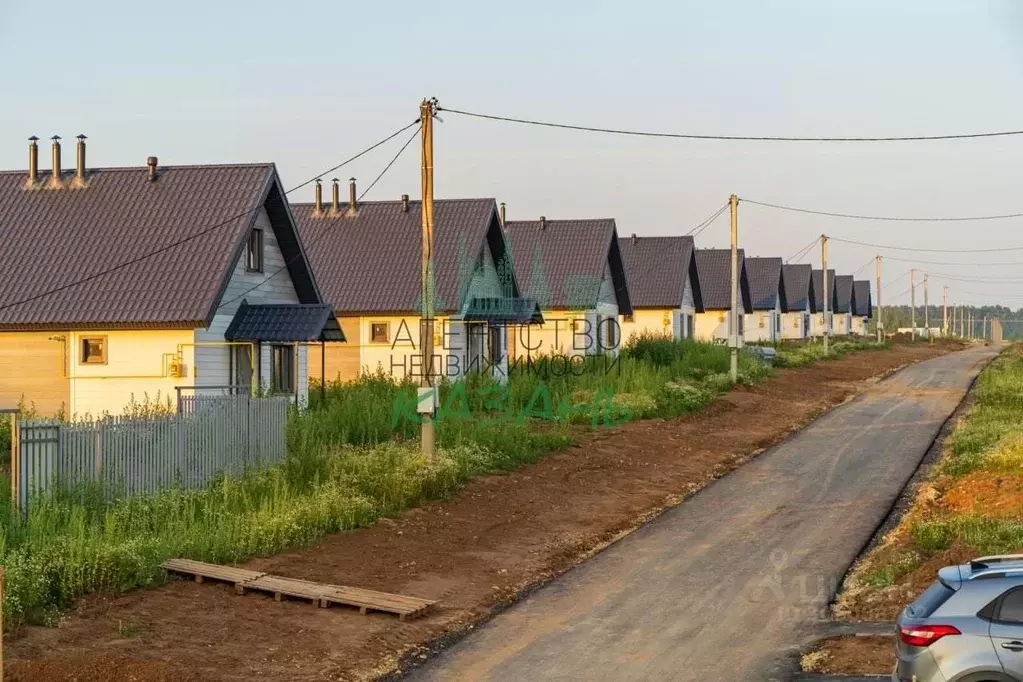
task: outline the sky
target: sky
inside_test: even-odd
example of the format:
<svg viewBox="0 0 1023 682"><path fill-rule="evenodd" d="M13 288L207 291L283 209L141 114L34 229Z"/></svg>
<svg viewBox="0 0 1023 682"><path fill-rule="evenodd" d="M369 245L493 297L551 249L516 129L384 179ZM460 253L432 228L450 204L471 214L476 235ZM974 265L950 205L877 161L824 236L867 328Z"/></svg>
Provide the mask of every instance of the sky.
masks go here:
<svg viewBox="0 0 1023 682"><path fill-rule="evenodd" d="M437 0L427 5L399 0L358 3L203 2L184 0L167 3L0 0L0 56L5 64L0 112L0 170L26 167L26 137L89 136L89 166L143 165L154 154L164 164L275 162L288 188L308 180L415 119L422 97L436 97L444 108L592 126L683 133L782 136L895 136L1023 130L1023 2L966 0L822 2L818 0L584 1L489 3ZM1023 212L1015 159L1023 157L1023 136L974 140L872 144L702 141L624 137L492 122L444 112L435 127L436 197L492 197L507 203L508 219L614 217L621 237L687 233L735 194L744 199L834 212L902 216L960 216ZM739 201L739 242L749 255L791 257L821 234L877 244L937 249L1000 249L989 253L916 253L830 242L828 267L874 280L874 255L882 254L885 303L909 302L909 267L929 275L930 302L937 303L946 284L950 303L1023 305L1023 219L942 223L867 222L783 212ZM418 145L412 144L366 199L391 199L419 193ZM378 174L405 140L399 138L338 172L365 185ZM696 237L698 248L729 246L727 213ZM292 201L312 201L310 186L291 195ZM820 267L819 248L802 260ZM909 262L909 258L954 263L941 265Z"/></svg>

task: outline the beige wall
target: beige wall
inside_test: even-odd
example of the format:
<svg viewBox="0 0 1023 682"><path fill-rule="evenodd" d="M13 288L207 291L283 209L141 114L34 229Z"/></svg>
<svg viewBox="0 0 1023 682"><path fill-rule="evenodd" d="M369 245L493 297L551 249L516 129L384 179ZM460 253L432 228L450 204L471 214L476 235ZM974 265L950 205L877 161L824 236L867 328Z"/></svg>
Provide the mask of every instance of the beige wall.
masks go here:
<svg viewBox="0 0 1023 682"><path fill-rule="evenodd" d="M800 339L804 338L803 331L803 321L804 312L781 313L782 320L781 335L782 339Z"/></svg>
<svg viewBox="0 0 1023 682"><path fill-rule="evenodd" d="M121 331L73 332L67 335L69 340L70 405L68 416L91 417L122 414L134 396L136 402L143 403L148 395L150 402L159 398L163 404L169 398L173 407L176 399L175 386L193 386L194 369L194 330ZM105 337L107 344L107 364L84 364L80 362L82 341L91 337ZM179 353L185 367L186 376L182 378L169 376L169 364Z"/></svg>
<svg viewBox="0 0 1023 682"><path fill-rule="evenodd" d="M0 408L16 408L23 398L41 416L49 416L68 411L70 403L70 383L67 373L67 333L57 332L10 332L0 334Z"/></svg>
<svg viewBox="0 0 1023 682"><path fill-rule="evenodd" d="M777 340L775 321L775 315L781 314L776 311L766 310L759 310L744 315L744 339L746 342L765 341L773 341Z"/></svg>
<svg viewBox="0 0 1023 682"><path fill-rule="evenodd" d="M657 336L673 336L672 309L664 309L634 309L631 323L625 320L625 316L621 316L619 321L621 326L623 343L627 343L631 337L645 334Z"/></svg>

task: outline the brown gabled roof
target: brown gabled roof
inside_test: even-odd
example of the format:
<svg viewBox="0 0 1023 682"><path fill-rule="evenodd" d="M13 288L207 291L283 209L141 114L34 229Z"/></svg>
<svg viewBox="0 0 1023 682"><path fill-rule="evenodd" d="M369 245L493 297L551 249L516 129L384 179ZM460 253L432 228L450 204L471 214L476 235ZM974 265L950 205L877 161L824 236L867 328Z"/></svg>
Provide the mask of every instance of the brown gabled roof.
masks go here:
<svg viewBox="0 0 1023 682"><path fill-rule="evenodd" d="M620 314L632 314L632 307L614 219L581 219L577 220L544 220L542 227L540 221L507 221L505 230L513 256L516 279L526 295L537 300L542 309L572 309L592 307L596 303L606 267L610 267Z"/></svg>
<svg viewBox="0 0 1023 682"><path fill-rule="evenodd" d="M638 237L634 236L619 238L619 247L621 251L629 287L630 299L634 308L677 308L681 303L688 277L691 283L695 310L703 312L700 284L694 254L694 241L692 236Z"/></svg>
<svg viewBox="0 0 1023 682"><path fill-rule="evenodd" d="M331 303L338 314L373 313L418 313L421 309L421 202L411 200L405 212L401 201L359 202L354 217L347 213L347 202L341 204L338 217L326 212L317 217L314 204L293 204L293 211L325 301ZM519 295L509 266L501 265L507 254L494 198L435 200L434 205L434 225L435 310L440 313L458 311L475 266L489 245L499 272L506 268L506 296Z"/></svg>
<svg viewBox="0 0 1023 682"><path fill-rule="evenodd" d="M704 310L723 310L731 308L731 249L698 249L695 254L699 272ZM739 293L744 311L752 311L753 307L747 271L745 265L744 249L737 249L737 263L739 270Z"/></svg>
<svg viewBox="0 0 1023 682"><path fill-rule="evenodd" d="M38 188L26 189L27 172L0 172L0 263L4 264L0 285L0 329L198 328L208 326L260 207L265 205L301 302L319 303L315 282L310 274L273 164L161 167L156 182L147 181L147 167L91 169L85 187L71 187L72 174L65 174L64 188L46 189L47 174ZM29 302L19 302L63 286L62 290Z"/></svg>

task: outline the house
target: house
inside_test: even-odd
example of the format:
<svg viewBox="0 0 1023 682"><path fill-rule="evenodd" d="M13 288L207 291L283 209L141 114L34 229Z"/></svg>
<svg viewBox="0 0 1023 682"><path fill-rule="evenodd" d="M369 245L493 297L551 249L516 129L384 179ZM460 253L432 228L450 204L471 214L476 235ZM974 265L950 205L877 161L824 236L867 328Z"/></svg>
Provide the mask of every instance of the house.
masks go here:
<svg viewBox="0 0 1023 682"><path fill-rule="evenodd" d="M161 166L154 156L141 168L86 168L85 140L80 137L75 170L60 168L60 139L53 139L54 168L44 176L38 171L38 148L34 138L30 146L29 171L0 172L0 260L5 266L0 285L0 406L16 404L22 397L44 415L80 416L122 413L130 403L173 399L179 388L195 394L260 390L291 394L300 405L307 400L307 341L342 341L342 330L319 294L274 164Z"/></svg>
<svg viewBox="0 0 1023 682"><path fill-rule="evenodd" d="M810 334L812 338L821 338L824 334L825 302L823 296L824 281L821 270L813 269L811 276L811 285L813 297L813 313L811 317ZM831 318L834 311L835 271L830 268L827 272L827 280L828 302L827 307L828 317L831 324L828 334L833 334L833 322Z"/></svg>
<svg viewBox="0 0 1023 682"><path fill-rule="evenodd" d="M781 339L781 316L786 304L784 286L782 275L782 259L771 257L751 257L744 260L751 296L751 307L744 313L744 337L746 342L764 341L773 342Z"/></svg>
<svg viewBox="0 0 1023 682"><path fill-rule="evenodd" d="M293 204L294 215L325 297L343 325L349 342L341 346L327 344L309 366L308 375L315 380L350 381L365 373L382 372L397 380L422 377L423 369L420 327L422 310L421 285L421 203L403 196L397 201L358 202L354 179L348 185L348 202L341 202L339 184L334 180L330 203L324 203L318 183L313 204ZM540 320L535 303L520 299L495 199L443 199L434 201L434 341L435 374L455 380L473 371L489 373L500 380L507 376L506 325Z"/></svg>
<svg viewBox="0 0 1023 682"><path fill-rule="evenodd" d="M849 335L852 331L851 321L854 309L853 298L853 275L844 275L835 277L834 299L833 334L840 336Z"/></svg>
<svg viewBox="0 0 1023 682"><path fill-rule="evenodd" d="M552 355L574 356L617 353L622 340L618 321L619 315L633 315L633 309L614 219L548 220L542 216L538 221L506 221L505 231L513 256L515 277L529 298L537 301L543 316L543 325L520 328L510 341L510 351L513 357Z"/></svg>
<svg viewBox="0 0 1023 682"><path fill-rule="evenodd" d="M852 319L852 334L857 335L864 336L868 335L868 320L872 318L873 312L870 282L867 280L856 280L853 284L853 295L854 309Z"/></svg>
<svg viewBox="0 0 1023 682"><path fill-rule="evenodd" d="M810 335L810 324L811 314L815 312L811 272L812 266L808 264L787 264L782 267L782 277L786 302L782 314L781 335L782 339L804 339Z"/></svg>
<svg viewBox="0 0 1023 682"><path fill-rule="evenodd" d="M633 336L650 335L662 335L677 339L693 337L696 312L703 312L698 273L694 255L694 239L690 236L638 237L634 234L627 238L619 238L619 245L625 270L633 313L621 316L622 339L626 342Z"/></svg>
<svg viewBox="0 0 1023 682"><path fill-rule="evenodd" d="M696 258L704 312L696 314L695 327L695 337L700 341L720 343L727 343L730 334L729 319L732 286L731 253L730 249L696 249ZM745 264L744 250L738 249L739 282L738 309L737 313L738 325L737 335L741 346L743 340L744 312L752 309L751 294Z"/></svg>

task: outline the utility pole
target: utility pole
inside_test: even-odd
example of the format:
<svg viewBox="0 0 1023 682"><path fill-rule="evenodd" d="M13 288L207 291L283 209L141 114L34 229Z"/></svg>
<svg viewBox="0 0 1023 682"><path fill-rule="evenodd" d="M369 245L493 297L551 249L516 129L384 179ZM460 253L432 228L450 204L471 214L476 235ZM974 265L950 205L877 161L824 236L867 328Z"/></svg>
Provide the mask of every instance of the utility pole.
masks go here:
<svg viewBox="0 0 1023 682"><path fill-rule="evenodd" d="M929 310L928 287L928 275L925 273L923 282L924 288L924 311L925 323L926 337L930 342L931 338L931 333L929 323Z"/></svg>
<svg viewBox="0 0 1023 682"><path fill-rule="evenodd" d="M947 338L948 334L948 321L947 298L947 292L948 288L947 285L943 285L943 298L942 296L943 304L943 315L942 336Z"/></svg>
<svg viewBox="0 0 1023 682"><path fill-rule="evenodd" d="M915 316L916 312L915 305L915 269L910 269L911 291L911 314L912 340L916 340L916 329Z"/></svg>
<svg viewBox="0 0 1023 682"><path fill-rule="evenodd" d="M433 458L435 440L434 421L437 399L432 379L433 369L434 302L433 279L434 273L432 252L434 223L433 219L434 177L433 154L433 121L436 101L423 99L420 106L422 153L421 183L422 187L421 223L422 239L421 272L422 317L420 328L420 339L422 351L422 377L417 410L422 417L421 432L421 451L426 458Z"/></svg>
<svg viewBox="0 0 1023 682"><path fill-rule="evenodd" d="M877 332L877 340L880 344L883 340L883 334L882 315L883 311L882 302L881 284L882 278L882 270L881 255L876 255L876 283L878 302L878 309L876 322Z"/></svg>
<svg viewBox="0 0 1023 682"><path fill-rule="evenodd" d="M827 263L827 236L822 234L821 238L822 252L822 295L823 303L823 343L824 355L829 355L829 336L830 332L829 313L829 302L828 279L827 274L828 270Z"/></svg>
<svg viewBox="0 0 1023 682"><path fill-rule="evenodd" d="M730 340L731 349L730 360L730 378L733 384L738 381L738 352L739 348L738 335L738 302L739 274L737 248L737 211L738 197L734 194L729 198L730 214L731 258L731 283Z"/></svg>
<svg viewBox="0 0 1023 682"><path fill-rule="evenodd" d="M987 323L988 325L988 317L989 316L985 315L983 321L983 333L982 338L986 341L988 338Z"/></svg>

